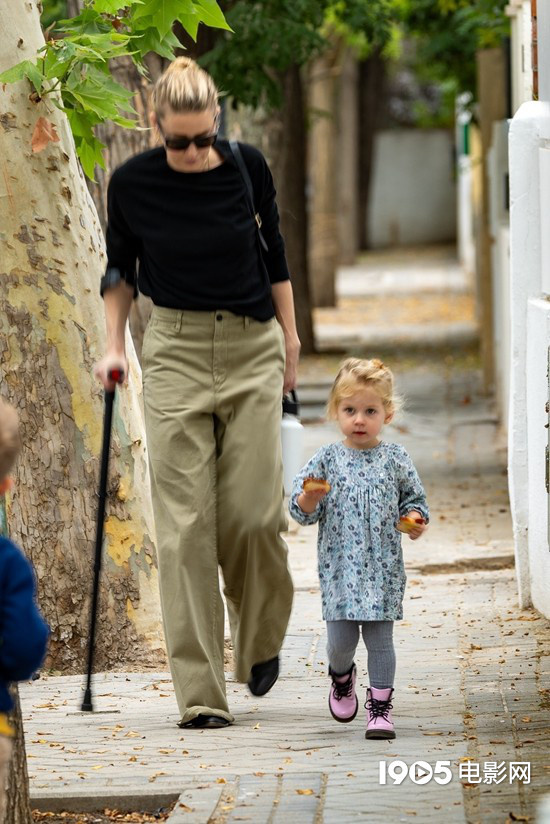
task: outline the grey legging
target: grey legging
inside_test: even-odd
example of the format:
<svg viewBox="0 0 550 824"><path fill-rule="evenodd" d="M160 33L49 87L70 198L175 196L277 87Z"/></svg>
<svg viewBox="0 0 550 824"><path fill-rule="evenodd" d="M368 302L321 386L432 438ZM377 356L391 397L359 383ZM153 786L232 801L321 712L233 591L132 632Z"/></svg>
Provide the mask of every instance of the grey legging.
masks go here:
<svg viewBox="0 0 550 824"><path fill-rule="evenodd" d="M327 633L328 637L327 650L330 666L333 672L337 674L343 674L349 671L353 662L359 639L359 629L362 625L362 634L368 653L368 669L370 686L380 689L393 687L396 665L396 661L393 640L393 621L363 621L339 620L337 621L327 621Z"/></svg>

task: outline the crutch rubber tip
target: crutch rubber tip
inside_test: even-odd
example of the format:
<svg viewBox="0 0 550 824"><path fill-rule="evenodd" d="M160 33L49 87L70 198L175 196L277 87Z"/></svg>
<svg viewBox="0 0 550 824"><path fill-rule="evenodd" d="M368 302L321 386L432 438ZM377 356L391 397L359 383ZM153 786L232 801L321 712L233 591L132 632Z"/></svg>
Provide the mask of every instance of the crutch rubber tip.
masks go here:
<svg viewBox="0 0 550 824"><path fill-rule="evenodd" d="M84 695L81 707L81 711L86 712L93 712L93 707L91 695L91 690L86 689Z"/></svg>

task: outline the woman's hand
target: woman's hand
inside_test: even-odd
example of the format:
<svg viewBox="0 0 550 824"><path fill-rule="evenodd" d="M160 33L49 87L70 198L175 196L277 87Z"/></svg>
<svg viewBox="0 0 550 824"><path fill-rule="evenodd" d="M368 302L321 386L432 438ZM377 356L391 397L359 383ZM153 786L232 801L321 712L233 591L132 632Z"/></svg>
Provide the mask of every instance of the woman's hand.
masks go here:
<svg viewBox="0 0 550 824"><path fill-rule="evenodd" d="M106 390L111 392L115 389L117 382L110 379L108 374L113 370L121 370L124 375L124 379L123 383L126 384L128 376L128 363L125 352L108 351L102 359L93 368L94 376L100 380Z"/></svg>
<svg viewBox="0 0 550 824"><path fill-rule="evenodd" d="M297 336L290 338L285 337L286 359L286 363L284 376L283 393L285 395L297 387L297 374L299 357L301 345Z"/></svg>

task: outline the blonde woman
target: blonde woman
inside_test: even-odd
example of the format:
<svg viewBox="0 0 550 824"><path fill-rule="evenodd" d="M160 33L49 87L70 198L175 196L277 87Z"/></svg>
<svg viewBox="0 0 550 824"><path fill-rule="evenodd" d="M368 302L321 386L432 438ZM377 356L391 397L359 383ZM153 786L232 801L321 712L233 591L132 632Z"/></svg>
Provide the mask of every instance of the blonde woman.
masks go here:
<svg viewBox="0 0 550 824"><path fill-rule="evenodd" d="M177 58L154 85L152 121L164 145L132 158L113 173L108 194L107 269L101 285L107 321L107 352L95 371L106 388L113 388L107 373L117 365L127 371L124 331L131 303L141 289L155 304L144 338L142 356L145 414L158 549L160 584L166 642L183 727L223 727L234 720L227 703L224 670L224 610L218 582L218 567L222 570L234 648L237 680L247 683L253 695L264 695L278 679L280 650L289 618L293 592L281 530L285 530L280 443L281 396L295 386L299 347L292 294L271 174L263 155L250 145L239 145L252 184L254 205L229 142L218 138L218 92L211 77L189 58ZM259 213L266 250L261 250L255 211Z"/></svg>

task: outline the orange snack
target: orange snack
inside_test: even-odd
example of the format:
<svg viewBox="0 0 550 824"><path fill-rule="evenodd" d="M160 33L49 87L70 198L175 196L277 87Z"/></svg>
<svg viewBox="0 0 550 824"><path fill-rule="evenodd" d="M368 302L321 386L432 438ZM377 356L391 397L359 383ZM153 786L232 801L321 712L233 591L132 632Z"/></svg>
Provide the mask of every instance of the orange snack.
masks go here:
<svg viewBox="0 0 550 824"><path fill-rule="evenodd" d="M325 479L319 478L309 477L304 480L303 484L303 488L304 492L309 492L321 490L328 492L331 488L329 483Z"/></svg>
<svg viewBox="0 0 550 824"><path fill-rule="evenodd" d="M413 518L408 516L401 516L396 528L403 533L407 534L413 530L417 526L425 524L425 519L421 517L417 518Z"/></svg>

